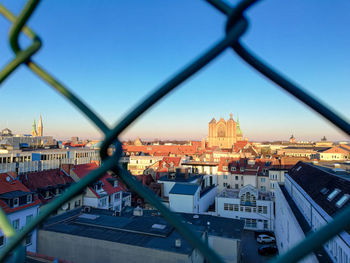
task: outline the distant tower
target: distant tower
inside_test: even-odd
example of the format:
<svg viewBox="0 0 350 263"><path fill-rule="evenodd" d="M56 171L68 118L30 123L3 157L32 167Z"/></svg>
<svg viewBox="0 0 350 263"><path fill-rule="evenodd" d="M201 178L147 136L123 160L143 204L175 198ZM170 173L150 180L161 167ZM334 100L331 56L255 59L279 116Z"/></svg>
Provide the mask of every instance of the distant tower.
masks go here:
<svg viewBox="0 0 350 263"><path fill-rule="evenodd" d="M239 118L237 114L237 123L236 128L237 126L236 131L237 141L242 141L243 139L243 134L240 128Z"/></svg>
<svg viewBox="0 0 350 263"><path fill-rule="evenodd" d="M295 139L294 135L291 135L290 139L289 140L290 143L296 143L296 139Z"/></svg>
<svg viewBox="0 0 350 263"><path fill-rule="evenodd" d="M38 136L43 136L43 128L42 117L40 114L40 118L38 126Z"/></svg>
<svg viewBox="0 0 350 263"><path fill-rule="evenodd" d="M36 136L37 136L36 125L35 119L34 118L32 129L31 134L33 137Z"/></svg>

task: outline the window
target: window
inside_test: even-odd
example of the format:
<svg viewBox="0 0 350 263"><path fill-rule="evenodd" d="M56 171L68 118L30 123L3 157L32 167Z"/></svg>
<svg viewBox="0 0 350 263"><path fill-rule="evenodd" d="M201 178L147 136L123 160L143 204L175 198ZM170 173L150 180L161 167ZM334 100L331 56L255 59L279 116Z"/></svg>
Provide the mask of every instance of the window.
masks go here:
<svg viewBox="0 0 350 263"><path fill-rule="evenodd" d="M263 209L262 212L263 214L267 214L267 206L263 206L262 209Z"/></svg>
<svg viewBox="0 0 350 263"><path fill-rule="evenodd" d="M228 184L227 183L223 183L223 186L226 187L227 187Z"/></svg>
<svg viewBox="0 0 350 263"><path fill-rule="evenodd" d="M266 220L264 220L264 229L268 229L268 221Z"/></svg>
<svg viewBox="0 0 350 263"><path fill-rule="evenodd" d="M265 178L261 178L261 182L265 182Z"/></svg>
<svg viewBox="0 0 350 263"><path fill-rule="evenodd" d="M228 171L228 167L227 166L223 166L223 171Z"/></svg>
<svg viewBox="0 0 350 263"><path fill-rule="evenodd" d="M13 207L18 207L19 205L19 198L14 198L13 201Z"/></svg>
<svg viewBox="0 0 350 263"><path fill-rule="evenodd" d="M81 202L81 200L76 200L74 204L74 206L75 208L80 206Z"/></svg>
<svg viewBox="0 0 350 263"><path fill-rule="evenodd" d="M231 171L236 171L236 167L231 167Z"/></svg>
<svg viewBox="0 0 350 263"><path fill-rule="evenodd" d="M235 189L238 189L239 187L239 185L237 184L235 184Z"/></svg>
<svg viewBox="0 0 350 263"><path fill-rule="evenodd" d="M26 226L31 220L32 222L33 217L33 214L26 216Z"/></svg>
<svg viewBox="0 0 350 263"><path fill-rule="evenodd" d="M235 176L235 180L239 180L238 176Z"/></svg>
<svg viewBox="0 0 350 263"><path fill-rule="evenodd" d="M229 204L228 203L224 203L224 210L229 210Z"/></svg>
<svg viewBox="0 0 350 263"><path fill-rule="evenodd" d="M251 207L245 207L245 212L251 212Z"/></svg>
<svg viewBox="0 0 350 263"><path fill-rule="evenodd" d="M118 181L116 179L114 182L114 187L118 187Z"/></svg>
<svg viewBox="0 0 350 263"><path fill-rule="evenodd" d="M25 245L28 246L32 244L32 234L31 233L29 234L25 237Z"/></svg>
<svg viewBox="0 0 350 263"><path fill-rule="evenodd" d="M60 193L60 189L58 187L56 190L56 195L59 195Z"/></svg>
<svg viewBox="0 0 350 263"><path fill-rule="evenodd" d="M27 195L27 203L31 203L32 201L32 195L30 194L31 195Z"/></svg>
<svg viewBox="0 0 350 263"><path fill-rule="evenodd" d="M227 179L227 175L223 175L223 178L226 179Z"/></svg>
<svg viewBox="0 0 350 263"><path fill-rule="evenodd" d="M330 201L334 199L335 197L340 191L339 189L334 189L331 194L328 195L327 199Z"/></svg>
<svg viewBox="0 0 350 263"><path fill-rule="evenodd" d="M18 230L19 229L19 225L20 219L17 219L12 221L12 225L15 230Z"/></svg>
<svg viewBox="0 0 350 263"><path fill-rule="evenodd" d="M244 172L244 168L242 166L240 169L241 172Z"/></svg>
<svg viewBox="0 0 350 263"><path fill-rule="evenodd" d="M238 212L239 211L239 207L238 204L234 204L234 211Z"/></svg>
<svg viewBox="0 0 350 263"><path fill-rule="evenodd" d="M5 238L3 234L0 236L0 247L4 245L5 241Z"/></svg>
<svg viewBox="0 0 350 263"><path fill-rule="evenodd" d="M344 195L336 202L336 206L340 208L340 207L344 205L349 198L349 196L350 195L346 194Z"/></svg>
<svg viewBox="0 0 350 263"><path fill-rule="evenodd" d="M261 186L261 191L265 191L264 192L266 191L266 187L265 186Z"/></svg>

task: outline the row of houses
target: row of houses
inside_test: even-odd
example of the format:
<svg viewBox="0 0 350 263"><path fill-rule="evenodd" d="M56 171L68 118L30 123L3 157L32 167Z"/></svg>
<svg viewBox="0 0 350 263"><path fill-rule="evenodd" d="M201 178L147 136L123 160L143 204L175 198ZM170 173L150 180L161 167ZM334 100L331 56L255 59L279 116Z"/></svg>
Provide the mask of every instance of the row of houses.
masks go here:
<svg viewBox="0 0 350 263"><path fill-rule="evenodd" d="M0 206L7 215L10 222L15 230L20 230L37 215L42 208L53 199L63 193L72 184L78 182L93 170L98 168L98 163L89 163L91 164L73 165L65 165L60 169L55 169L51 170L17 175L15 172L0 173ZM56 212L56 214L63 214L72 210L81 208L85 206L120 212L123 208L131 205L131 197L126 187L122 184L110 173L106 173L96 182L91 185L82 193L78 195L62 206ZM37 230L35 230L25 238L26 251L37 252ZM0 248L6 244L6 239L2 230L0 233Z"/></svg>

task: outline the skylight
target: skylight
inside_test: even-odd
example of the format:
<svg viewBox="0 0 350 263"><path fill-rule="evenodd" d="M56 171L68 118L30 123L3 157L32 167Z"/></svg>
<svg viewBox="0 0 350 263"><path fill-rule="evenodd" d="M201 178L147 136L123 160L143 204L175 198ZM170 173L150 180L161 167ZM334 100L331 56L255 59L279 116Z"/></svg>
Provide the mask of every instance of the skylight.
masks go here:
<svg viewBox="0 0 350 263"><path fill-rule="evenodd" d="M330 201L334 199L334 197L341 191L338 189L334 189L331 194L329 194L327 199Z"/></svg>
<svg viewBox="0 0 350 263"><path fill-rule="evenodd" d="M326 188L322 188L320 192L324 195L326 195L329 191L330 190Z"/></svg>
<svg viewBox="0 0 350 263"><path fill-rule="evenodd" d="M166 225L160 224L154 224L153 223L152 228L157 229L161 229L161 230L165 229Z"/></svg>
<svg viewBox="0 0 350 263"><path fill-rule="evenodd" d="M340 207L344 205L349 198L350 196L347 194L343 195L336 203L336 206L340 208Z"/></svg>

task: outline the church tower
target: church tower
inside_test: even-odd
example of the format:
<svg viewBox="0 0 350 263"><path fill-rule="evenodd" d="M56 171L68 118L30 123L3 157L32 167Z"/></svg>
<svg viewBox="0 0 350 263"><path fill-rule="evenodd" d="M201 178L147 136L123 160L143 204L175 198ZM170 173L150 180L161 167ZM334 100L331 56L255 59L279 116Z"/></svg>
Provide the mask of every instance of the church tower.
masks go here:
<svg viewBox="0 0 350 263"><path fill-rule="evenodd" d="M234 121L232 113L229 118L226 122L222 117L217 122L214 117L209 123L209 127L208 146L210 147L217 146L223 149L232 149L233 145L238 141L242 139L243 136L239 126L239 122Z"/></svg>
<svg viewBox="0 0 350 263"><path fill-rule="evenodd" d="M34 118L32 129L31 134L33 137L37 136L36 125L35 119Z"/></svg>
<svg viewBox="0 0 350 263"><path fill-rule="evenodd" d="M40 118L38 126L38 136L43 136L43 128L42 117L40 114Z"/></svg>

